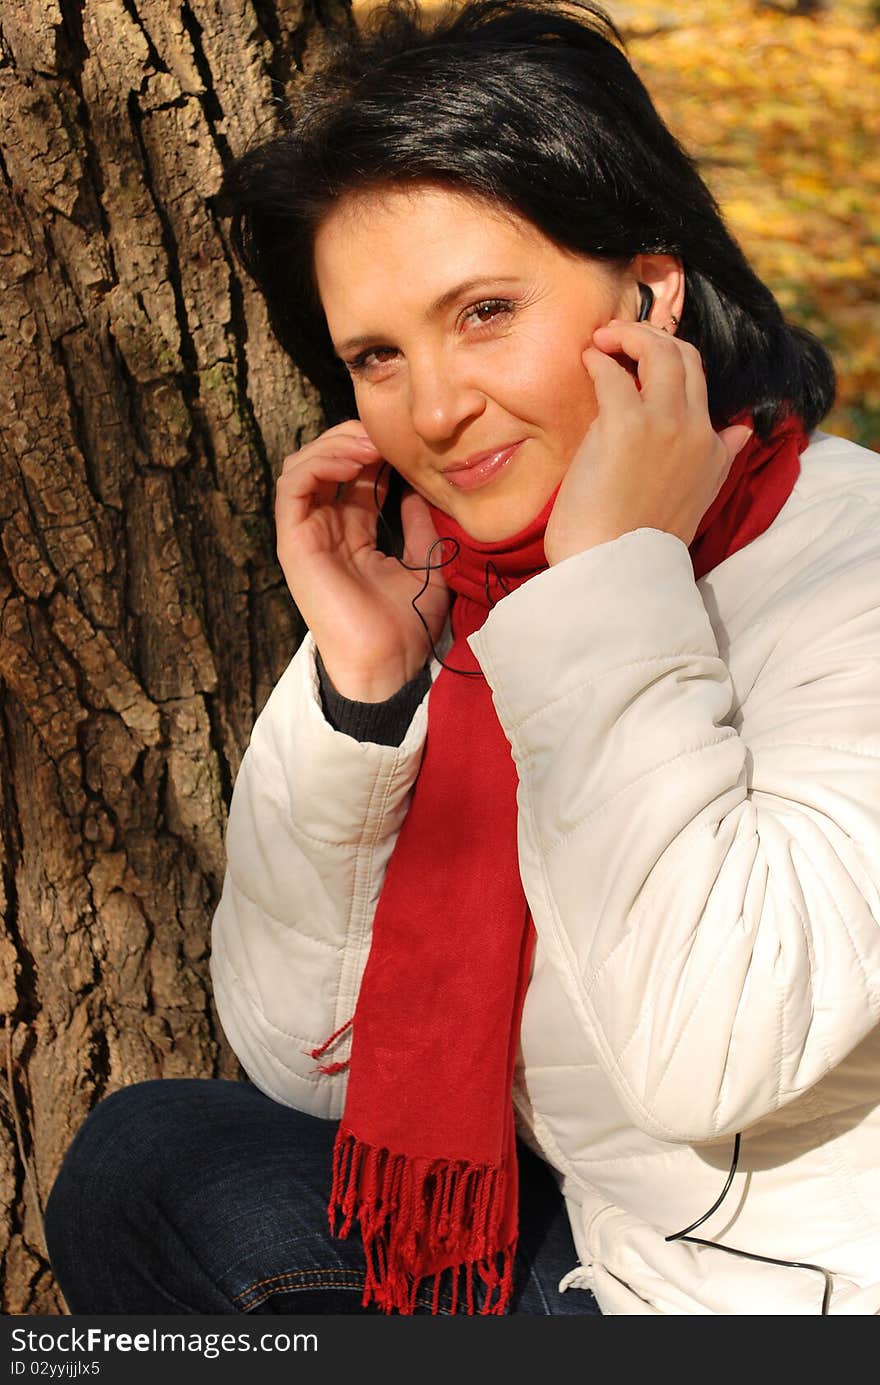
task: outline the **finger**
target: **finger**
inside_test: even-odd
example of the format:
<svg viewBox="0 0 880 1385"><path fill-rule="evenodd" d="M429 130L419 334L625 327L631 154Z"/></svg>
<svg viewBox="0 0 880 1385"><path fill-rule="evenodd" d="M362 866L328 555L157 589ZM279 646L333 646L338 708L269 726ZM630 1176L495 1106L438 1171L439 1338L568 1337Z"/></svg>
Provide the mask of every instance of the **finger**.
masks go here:
<svg viewBox="0 0 880 1385"><path fill-rule="evenodd" d="M432 519L428 505L424 498L408 487L402 498L400 510L404 542L403 557L404 561L413 566L424 566L431 546L437 542L439 536ZM435 570L446 554L439 545L431 555L431 577L434 581Z"/></svg>
<svg viewBox="0 0 880 1385"><path fill-rule="evenodd" d="M754 431L750 426L740 424L730 426L719 431L718 435L725 447L729 461L728 468L753 436Z"/></svg>
<svg viewBox="0 0 880 1385"><path fill-rule="evenodd" d="M332 435L328 432L311 444L285 458L282 464L281 475L303 463L307 463L313 458L322 456L335 457L351 457L361 460L371 460L379 455L377 447L364 435L358 435L349 433Z"/></svg>
<svg viewBox="0 0 880 1385"><path fill-rule="evenodd" d="M583 354L583 362L593 384L599 410L607 409L611 413L638 405L638 389L632 374L623 366L602 350L596 347L588 347Z"/></svg>
<svg viewBox="0 0 880 1385"><path fill-rule="evenodd" d="M340 481L332 498L335 503L344 502L346 516L364 525L374 542L379 522L387 523L384 518L379 519L389 495L393 470L384 458L377 457L375 448L371 460L366 461L355 475Z"/></svg>
<svg viewBox="0 0 880 1385"><path fill-rule="evenodd" d="M709 410L707 380L702 358L696 347L684 341L677 341L685 373L685 386L687 401L694 408L708 415Z"/></svg>
<svg viewBox="0 0 880 1385"><path fill-rule="evenodd" d="M302 462L280 476L276 484L276 515L283 509L285 527L296 527L305 521L311 513L315 503L327 503L336 498L338 483L351 480L360 474L363 464L355 459L346 457L320 456Z"/></svg>
<svg viewBox="0 0 880 1385"><path fill-rule="evenodd" d="M375 523L379 511L384 505L390 489L391 469L388 463L376 454L375 449L372 456L364 462L359 472L345 484L345 497L347 501L366 511Z"/></svg>
<svg viewBox="0 0 880 1385"><path fill-rule="evenodd" d="M681 342L676 338L647 323L630 322L615 319L606 325L595 330L593 340L595 346L605 352L622 352L636 363L642 397L646 402L658 394L668 395L671 390L682 391L685 387L685 369Z"/></svg>

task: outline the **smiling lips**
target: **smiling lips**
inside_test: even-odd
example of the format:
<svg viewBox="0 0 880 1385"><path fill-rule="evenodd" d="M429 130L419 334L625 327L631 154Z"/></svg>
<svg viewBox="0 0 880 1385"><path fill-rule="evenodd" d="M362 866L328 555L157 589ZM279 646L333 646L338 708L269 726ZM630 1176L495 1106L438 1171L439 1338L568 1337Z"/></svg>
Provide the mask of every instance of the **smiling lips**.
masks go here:
<svg viewBox="0 0 880 1385"><path fill-rule="evenodd" d="M476 489L486 484L511 460L523 441L521 439L500 448L475 454L464 461L444 470L444 474L449 483L461 489Z"/></svg>

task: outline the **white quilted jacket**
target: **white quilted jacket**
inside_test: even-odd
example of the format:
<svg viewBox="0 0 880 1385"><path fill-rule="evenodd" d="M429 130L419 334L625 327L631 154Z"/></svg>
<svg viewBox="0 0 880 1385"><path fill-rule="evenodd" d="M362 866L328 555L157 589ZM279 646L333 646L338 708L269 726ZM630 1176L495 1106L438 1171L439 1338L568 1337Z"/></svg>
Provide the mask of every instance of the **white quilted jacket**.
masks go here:
<svg viewBox="0 0 880 1385"><path fill-rule="evenodd" d="M580 1259L563 1284L593 1289L605 1314L817 1314L824 1282L815 1270L775 1266L664 1238L702 1216L724 1187L736 1131L743 1133L738 1173L719 1210L695 1234L754 1254L821 1265L833 1274L832 1313L880 1312L880 459L843 440L815 433L793 492L770 530L695 583L686 545L665 532L642 528L552 566L500 601L471 640L519 769L519 866L539 938L524 1014L514 1098L520 1132L559 1173ZM352 1016L370 943L372 917L419 766L426 730L426 696L399 748L359 742L329 726L322 713L311 637L306 637L258 718L235 785L226 839L228 870L213 929L212 972L218 1010L228 1040L254 1083L275 1100L328 1118L341 1116L347 1075L322 1076L307 1053ZM347 1035L328 1056L345 1058Z"/></svg>

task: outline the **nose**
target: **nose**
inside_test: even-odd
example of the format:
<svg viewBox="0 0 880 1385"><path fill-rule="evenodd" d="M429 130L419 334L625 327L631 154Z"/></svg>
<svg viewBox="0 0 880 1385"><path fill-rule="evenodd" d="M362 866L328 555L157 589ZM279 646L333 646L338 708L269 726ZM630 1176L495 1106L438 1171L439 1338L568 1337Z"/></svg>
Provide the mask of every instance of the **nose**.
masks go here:
<svg viewBox="0 0 880 1385"><path fill-rule="evenodd" d="M472 378L466 365L442 353L432 353L409 360L409 397L411 418L414 429L424 442L436 445L454 438L464 424L480 416L486 407L486 395Z"/></svg>

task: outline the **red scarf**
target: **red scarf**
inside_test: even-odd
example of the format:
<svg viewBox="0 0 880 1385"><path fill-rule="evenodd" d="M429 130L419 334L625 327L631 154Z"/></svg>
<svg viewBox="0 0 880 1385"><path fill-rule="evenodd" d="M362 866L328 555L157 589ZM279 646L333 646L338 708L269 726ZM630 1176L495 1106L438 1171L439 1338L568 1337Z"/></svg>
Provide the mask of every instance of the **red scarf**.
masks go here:
<svg viewBox="0 0 880 1385"><path fill-rule="evenodd" d="M517 1232L518 1188L511 1092L523 1002L530 973L535 933L519 873L517 846L517 771L485 679L465 638L481 626L495 602L545 568L543 533L557 492L517 536L494 543L475 542L451 517L431 507L437 534L457 541L458 553L442 572L456 596L450 613L454 641L429 695L427 744L409 808L389 863L374 921L372 944L353 1021L351 1060L322 1068L330 1073L351 1066L345 1109L336 1140L330 1229L343 1238L357 1221L367 1258L363 1306L374 1301L387 1312L412 1313L421 1282L431 1278L435 1313L445 1273L455 1309L474 1312L475 1275L486 1285L481 1312L503 1314L509 1306ZM761 533L779 513L799 473L799 455L808 438L792 418L766 444L753 437L736 459L720 493L704 516L691 547L696 579ZM312 1055L318 1058L345 1028L346 1024ZM451 668L479 675L463 678Z"/></svg>
<svg viewBox="0 0 880 1385"><path fill-rule="evenodd" d="M703 516L689 547L696 580L763 533L775 519L791 492L800 471L800 455L809 441L800 419L790 416L775 428L770 438L764 442L754 435L736 457L718 494ZM751 422L745 415L733 422Z"/></svg>

